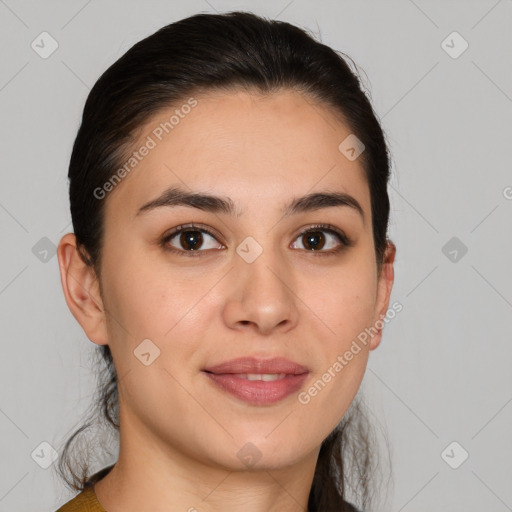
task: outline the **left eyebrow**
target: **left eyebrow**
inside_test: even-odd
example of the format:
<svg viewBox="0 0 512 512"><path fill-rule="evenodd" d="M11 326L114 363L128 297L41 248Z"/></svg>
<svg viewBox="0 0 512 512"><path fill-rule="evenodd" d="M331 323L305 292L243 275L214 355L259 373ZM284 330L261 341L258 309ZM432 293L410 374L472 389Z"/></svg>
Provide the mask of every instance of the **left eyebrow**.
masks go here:
<svg viewBox="0 0 512 512"><path fill-rule="evenodd" d="M195 192L190 192L176 186L171 186L158 197L146 203L138 209L135 216L139 216L144 213L158 208L184 206L194 208L213 213L223 213L232 216L239 217L243 212L238 209L231 198ZM359 202L352 196L343 192L330 192L329 191L312 193L301 197L295 198L282 209L283 216L288 217L294 214L332 207L348 207L358 212L364 222L364 212Z"/></svg>

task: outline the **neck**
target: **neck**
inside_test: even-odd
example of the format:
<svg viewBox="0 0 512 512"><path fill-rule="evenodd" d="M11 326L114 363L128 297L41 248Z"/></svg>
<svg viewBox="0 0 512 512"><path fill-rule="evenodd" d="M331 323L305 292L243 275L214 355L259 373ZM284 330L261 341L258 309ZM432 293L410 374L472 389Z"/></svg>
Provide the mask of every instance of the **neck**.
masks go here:
<svg viewBox="0 0 512 512"><path fill-rule="evenodd" d="M318 455L318 450L286 467L266 467L258 464L258 469L252 468L237 469L228 465L223 465L211 459L201 460L183 446L169 446L170 443L163 443L140 423L121 417L120 446L118 461L107 475L94 485L94 489L99 502L109 512L132 512L143 510L171 510L191 512L215 512L229 510L242 510L246 512L308 512L307 506Z"/></svg>

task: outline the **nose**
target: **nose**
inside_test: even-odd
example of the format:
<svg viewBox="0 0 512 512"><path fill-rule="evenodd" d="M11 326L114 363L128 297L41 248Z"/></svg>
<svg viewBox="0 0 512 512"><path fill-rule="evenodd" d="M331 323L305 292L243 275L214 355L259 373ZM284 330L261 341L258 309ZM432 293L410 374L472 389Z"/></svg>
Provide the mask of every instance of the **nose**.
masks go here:
<svg viewBox="0 0 512 512"><path fill-rule="evenodd" d="M231 273L231 281L228 285L229 290L223 312L224 321L231 329L256 331L261 334L267 335L277 331L283 333L293 329L298 322L299 314L297 307L298 298L294 292L294 275L285 262L279 261L277 257L271 257L270 252L264 251L256 260L251 263L246 262L243 258L236 256L235 267Z"/></svg>

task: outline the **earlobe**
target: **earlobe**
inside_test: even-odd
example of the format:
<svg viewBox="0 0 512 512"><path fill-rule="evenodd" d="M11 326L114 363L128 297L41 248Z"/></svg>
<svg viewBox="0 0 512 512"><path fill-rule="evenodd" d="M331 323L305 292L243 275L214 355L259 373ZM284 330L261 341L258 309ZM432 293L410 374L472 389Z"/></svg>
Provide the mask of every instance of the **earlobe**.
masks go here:
<svg viewBox="0 0 512 512"><path fill-rule="evenodd" d="M88 338L96 344L105 345L108 341L103 303L99 291L99 282L92 267L85 263L79 253L76 242L76 236L72 233L68 233L61 238L57 251L62 287L67 304L72 314L82 327Z"/></svg>
<svg viewBox="0 0 512 512"><path fill-rule="evenodd" d="M388 240L385 251L381 270L378 279L378 287L375 314L373 326L378 329L378 333L374 335L370 344L370 350L376 349L380 344L382 337L382 330L385 324L383 319L385 318L388 310L391 292L394 280L394 261L396 253L396 247L393 242Z"/></svg>

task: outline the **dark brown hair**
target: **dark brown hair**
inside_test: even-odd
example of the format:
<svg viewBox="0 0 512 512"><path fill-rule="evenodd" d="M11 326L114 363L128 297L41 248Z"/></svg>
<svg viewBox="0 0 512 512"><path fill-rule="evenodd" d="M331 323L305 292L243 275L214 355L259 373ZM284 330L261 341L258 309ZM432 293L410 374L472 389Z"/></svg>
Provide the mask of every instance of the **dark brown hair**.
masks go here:
<svg viewBox="0 0 512 512"><path fill-rule="evenodd" d="M342 120L365 146L360 157L370 191L373 234L377 266L380 271L386 246L389 212L390 208L387 187L390 172L388 150L383 132L357 74L351 70L341 53L319 42L304 30L286 22L266 19L249 12L236 11L223 14L197 14L168 25L137 43L105 71L95 84L86 100L81 124L73 146L68 173L71 216L78 247L84 260L100 277L105 200L99 200L93 192L105 184L123 164L141 126L162 109L176 105L192 95L215 90L228 92L243 89L267 94L284 89L292 89L328 108ZM375 468L374 450L370 446L373 432L357 396L340 424L322 443L308 503L309 512L355 510L345 499L349 489L360 502L359 506L368 511L372 500L372 478ZM117 378L109 346L97 347L99 362L98 386L91 416L66 442L59 459L58 472L71 489L81 490L90 484L90 445L79 442L88 429L101 423L115 433L119 433ZM109 444L101 448L109 452Z"/></svg>

